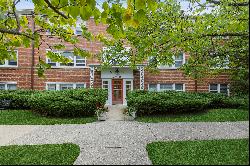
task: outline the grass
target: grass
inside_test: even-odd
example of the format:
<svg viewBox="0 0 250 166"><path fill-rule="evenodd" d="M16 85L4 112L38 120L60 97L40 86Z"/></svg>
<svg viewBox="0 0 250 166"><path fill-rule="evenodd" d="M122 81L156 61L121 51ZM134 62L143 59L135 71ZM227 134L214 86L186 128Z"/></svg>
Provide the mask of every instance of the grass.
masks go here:
<svg viewBox="0 0 250 166"><path fill-rule="evenodd" d="M96 121L96 117L92 117L74 118L57 118L45 117L28 110L2 110L4 111L0 111L0 125L45 125L64 124L81 124L90 123Z"/></svg>
<svg viewBox="0 0 250 166"><path fill-rule="evenodd" d="M34 145L23 145L19 146L17 145L5 146L1 146L0 149L0 165L73 165L74 162L79 155L80 153L80 147L77 145L68 143L66 144L56 144Z"/></svg>
<svg viewBox="0 0 250 166"><path fill-rule="evenodd" d="M161 122L216 122L235 121L248 121L249 119L249 112L248 110L238 109L214 109L206 112L200 113L180 114L173 115L149 116L137 117L136 120L142 122L150 122L154 123Z"/></svg>
<svg viewBox="0 0 250 166"><path fill-rule="evenodd" d="M238 139L236 140L220 140L186 141L181 141L161 142L157 142L151 143L147 145L147 149L149 157L154 165L210 165L249 165L249 151L248 147L249 143L249 139Z"/></svg>

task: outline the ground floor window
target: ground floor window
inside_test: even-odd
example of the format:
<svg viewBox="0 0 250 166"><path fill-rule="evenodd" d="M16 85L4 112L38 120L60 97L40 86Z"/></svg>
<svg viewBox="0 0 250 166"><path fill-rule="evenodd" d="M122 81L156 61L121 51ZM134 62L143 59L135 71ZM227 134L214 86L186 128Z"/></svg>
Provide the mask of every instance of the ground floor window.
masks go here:
<svg viewBox="0 0 250 166"><path fill-rule="evenodd" d="M185 90L184 86L185 87L183 83L164 83L160 84L148 84L148 90L151 91L163 91L170 90L181 91L185 91Z"/></svg>
<svg viewBox="0 0 250 166"><path fill-rule="evenodd" d="M228 84L209 84L209 92L216 93L222 93L228 95L229 89L228 88Z"/></svg>
<svg viewBox="0 0 250 166"><path fill-rule="evenodd" d="M0 82L0 90L16 90L17 88L17 83L11 82Z"/></svg>
<svg viewBox="0 0 250 166"><path fill-rule="evenodd" d="M82 88L86 88L86 84L84 83L46 83L46 90L58 90L73 89Z"/></svg>

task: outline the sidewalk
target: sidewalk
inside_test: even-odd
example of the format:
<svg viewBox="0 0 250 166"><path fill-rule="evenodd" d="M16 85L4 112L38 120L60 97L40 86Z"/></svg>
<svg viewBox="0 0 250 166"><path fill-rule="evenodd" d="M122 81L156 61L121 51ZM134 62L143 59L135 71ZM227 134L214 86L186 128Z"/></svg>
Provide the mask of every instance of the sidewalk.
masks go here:
<svg viewBox="0 0 250 166"><path fill-rule="evenodd" d="M187 140L200 140L223 139L228 139L249 138L249 121L239 122L182 122L160 123L147 123L124 121L107 121L103 122L96 122L83 125L55 125L23 126L23 127L12 125L0 125L0 145L8 145L17 144L21 145L26 144L49 144L71 142L79 145L81 149L81 152L74 164L87 164L91 165L95 164L104 165L111 165L115 164L128 165L147 165L152 164L147 155L146 144L154 141ZM5 136L3 142L2 135L7 133L15 135L15 129L18 129L21 134L22 130L24 133L18 137L11 137Z"/></svg>

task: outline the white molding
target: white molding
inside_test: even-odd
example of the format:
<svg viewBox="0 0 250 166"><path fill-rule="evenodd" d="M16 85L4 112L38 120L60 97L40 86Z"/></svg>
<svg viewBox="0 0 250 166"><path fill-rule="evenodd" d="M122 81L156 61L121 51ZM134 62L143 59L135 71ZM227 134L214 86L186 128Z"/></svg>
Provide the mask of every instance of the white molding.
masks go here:
<svg viewBox="0 0 250 166"><path fill-rule="evenodd" d="M16 90L17 88L17 82L4 82L0 81L0 84L4 84L4 88L6 88L3 90L8 90L7 85L16 85Z"/></svg>
<svg viewBox="0 0 250 166"><path fill-rule="evenodd" d="M172 86L172 90L177 91L185 92L185 83L149 83L148 86L148 91L149 89L149 85L151 84L156 85L157 88L156 89L157 92L165 91L167 90L161 90L160 87L161 84L171 84ZM176 90L175 88L175 84L182 84L183 86L183 90L182 91L180 90Z"/></svg>
<svg viewBox="0 0 250 166"><path fill-rule="evenodd" d="M86 82L45 82L46 84L46 90L48 90L48 84L55 84L56 86L56 90L60 90L60 85L63 84L73 84L73 89L77 88L76 87L76 84L84 84L84 88L86 88Z"/></svg>
<svg viewBox="0 0 250 166"><path fill-rule="evenodd" d="M72 54L74 55L73 59L72 63L73 61L74 66L61 66L60 63L62 62L53 62L56 63L56 66L51 66L51 69L56 68L54 69L59 68L59 69L62 68L68 68L72 69L77 68L86 69L84 68L89 68L87 65L87 59L86 57L82 57L83 59L81 60L85 60L85 66L76 66L76 56L80 56L78 55ZM71 50L58 50L44 49L46 50L46 54L47 54L48 51L54 52L56 53L60 53L58 54L65 52L73 52L71 53L75 52ZM48 59L50 59L46 56L46 62L48 65Z"/></svg>

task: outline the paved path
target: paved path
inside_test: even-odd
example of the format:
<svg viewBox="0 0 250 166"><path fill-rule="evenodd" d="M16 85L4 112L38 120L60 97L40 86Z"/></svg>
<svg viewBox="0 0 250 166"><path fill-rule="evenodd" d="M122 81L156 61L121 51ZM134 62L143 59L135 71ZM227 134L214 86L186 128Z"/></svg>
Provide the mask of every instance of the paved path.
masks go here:
<svg viewBox="0 0 250 166"><path fill-rule="evenodd" d="M109 110L107 114L107 121L123 121L124 119L124 117L123 110L127 107L121 104L116 104L118 105L111 105L107 106Z"/></svg>
<svg viewBox="0 0 250 166"><path fill-rule="evenodd" d="M23 144L49 144L71 142L79 145L81 149L81 152L74 164L87 164L91 165L95 164L108 165L118 164L125 165L147 165L152 164L147 155L147 152L145 148L147 143L163 140L167 141L172 140L200 140L223 139L249 138L249 121L241 122L182 122L160 123L145 123L125 121L106 121L104 122L96 122L83 125L57 125L23 126L23 127L12 125L11 126L5 125L0 125L0 145ZM24 132L23 134L18 137L3 137L1 136L7 133L15 133L17 129Z"/></svg>

